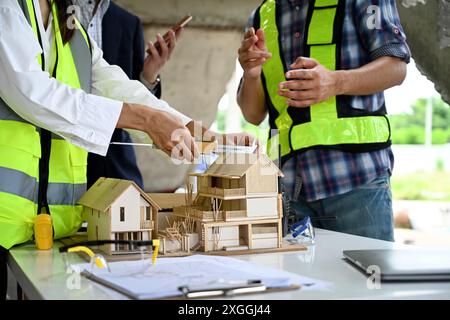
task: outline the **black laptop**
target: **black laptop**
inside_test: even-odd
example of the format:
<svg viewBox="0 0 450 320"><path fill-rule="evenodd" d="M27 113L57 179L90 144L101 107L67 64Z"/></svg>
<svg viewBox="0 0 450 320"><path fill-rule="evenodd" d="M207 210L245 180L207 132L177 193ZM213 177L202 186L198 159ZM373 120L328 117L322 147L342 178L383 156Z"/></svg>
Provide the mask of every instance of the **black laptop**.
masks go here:
<svg viewBox="0 0 450 320"><path fill-rule="evenodd" d="M398 250L394 249L384 250L348 250L343 252L345 258L364 273L370 275L377 269L381 274L381 281L450 281L450 248L448 249L404 249Z"/></svg>

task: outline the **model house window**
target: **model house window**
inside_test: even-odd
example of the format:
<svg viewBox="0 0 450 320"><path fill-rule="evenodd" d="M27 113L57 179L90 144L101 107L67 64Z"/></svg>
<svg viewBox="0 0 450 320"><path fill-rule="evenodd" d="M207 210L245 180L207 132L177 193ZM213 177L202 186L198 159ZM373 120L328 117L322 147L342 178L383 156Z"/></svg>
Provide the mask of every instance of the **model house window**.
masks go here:
<svg viewBox="0 0 450 320"><path fill-rule="evenodd" d="M125 221L125 207L120 207L120 221L123 222Z"/></svg>
<svg viewBox="0 0 450 320"><path fill-rule="evenodd" d="M148 207L147 205L146 210L146 221L150 221L151 219L151 207Z"/></svg>

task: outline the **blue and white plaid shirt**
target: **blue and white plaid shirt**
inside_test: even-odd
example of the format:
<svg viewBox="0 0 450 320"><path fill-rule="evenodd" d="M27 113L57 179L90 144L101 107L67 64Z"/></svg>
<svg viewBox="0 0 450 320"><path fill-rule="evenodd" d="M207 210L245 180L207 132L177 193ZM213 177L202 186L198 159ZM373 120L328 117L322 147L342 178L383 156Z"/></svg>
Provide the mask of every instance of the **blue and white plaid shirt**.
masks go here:
<svg viewBox="0 0 450 320"><path fill-rule="evenodd" d="M81 10L79 11L80 15L78 18L80 22L85 28L88 32L89 36L95 41L100 49L104 48L103 47L102 34L102 22L103 18L107 11L110 5L110 0L101 0L94 15L94 11L97 5L96 0L73 0L73 4L79 6Z"/></svg>
<svg viewBox="0 0 450 320"><path fill-rule="evenodd" d="M391 174L394 163L394 159L391 147L380 151L363 153L349 153L331 149L311 150L293 157L285 163L283 170L285 177L283 181L289 196L295 201L300 195L310 202L344 194L370 182L382 175ZM347 0L342 41L341 67L346 70L358 68L382 56L393 56L409 62L411 56L400 21L396 6L395 0ZM292 64L295 60L303 54L303 36L305 32L309 1L301 0L279 0L281 11L281 28L280 33L284 57L288 65ZM375 95L363 96L346 96L347 101L350 106L374 112L384 105L384 94L381 92ZM368 19L374 15L373 8L379 9L380 29L368 28ZM253 25L253 14L249 21L249 26Z"/></svg>
<svg viewBox="0 0 450 320"><path fill-rule="evenodd" d="M98 7L96 0L73 0L73 4L79 7L79 9L77 12L79 21L87 31L89 35L95 42L99 48L103 50L103 26L102 21L111 4L111 0L100 0ZM154 84L149 83L144 77L141 71L140 77L140 81L154 94L156 94L158 87L158 82ZM96 5L97 7L95 12Z"/></svg>

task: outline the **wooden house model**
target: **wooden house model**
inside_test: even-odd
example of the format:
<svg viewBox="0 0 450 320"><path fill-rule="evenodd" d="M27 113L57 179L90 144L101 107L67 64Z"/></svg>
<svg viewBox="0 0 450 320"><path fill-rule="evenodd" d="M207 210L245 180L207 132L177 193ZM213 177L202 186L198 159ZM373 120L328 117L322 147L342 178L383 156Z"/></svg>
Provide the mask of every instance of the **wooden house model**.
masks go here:
<svg viewBox="0 0 450 320"><path fill-rule="evenodd" d="M278 187L278 180L282 173L278 168L265 154L222 154L217 160L206 172L191 174L197 178L197 189L198 193L191 205L174 208L174 215L183 218L195 219L200 239L200 250L205 252L223 250L229 251L278 248L282 247L282 207Z"/></svg>
<svg viewBox="0 0 450 320"><path fill-rule="evenodd" d="M195 222L191 219L181 219L173 214L174 212L174 208L182 206L189 202L193 195L184 193L150 193L149 195L153 201L155 201L159 208L158 213L154 215L155 219L155 223L154 238L156 234L161 241L160 250L161 254L176 253L188 253L193 249L197 247L199 240L199 236L195 231Z"/></svg>
<svg viewBox="0 0 450 320"><path fill-rule="evenodd" d="M77 204L84 206L84 210L83 215L88 224L88 241L103 240L151 240L155 229L155 213L162 209L140 188L134 182L130 181L107 178L100 178L84 195ZM135 253L139 248L131 248L125 245L106 245L101 248L108 255Z"/></svg>
<svg viewBox="0 0 450 320"><path fill-rule="evenodd" d="M186 195L183 193L150 193L146 195L148 195L157 206L159 209L155 211L153 215L154 219L154 237L161 230L170 227L169 222L172 217L174 208L185 205L186 201Z"/></svg>

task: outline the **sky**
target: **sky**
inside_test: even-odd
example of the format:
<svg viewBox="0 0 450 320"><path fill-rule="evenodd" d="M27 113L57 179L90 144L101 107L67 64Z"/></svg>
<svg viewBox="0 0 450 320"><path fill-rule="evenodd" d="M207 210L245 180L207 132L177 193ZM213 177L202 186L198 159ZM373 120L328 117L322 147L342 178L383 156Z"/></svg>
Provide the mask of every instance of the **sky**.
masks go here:
<svg viewBox="0 0 450 320"><path fill-rule="evenodd" d="M385 92L386 98L386 104L390 115L411 111L410 107L418 98L440 97L439 93L435 89L433 83L420 73L415 64L414 60L411 60L411 62L408 66L408 71L406 79L402 85L388 90Z"/></svg>

